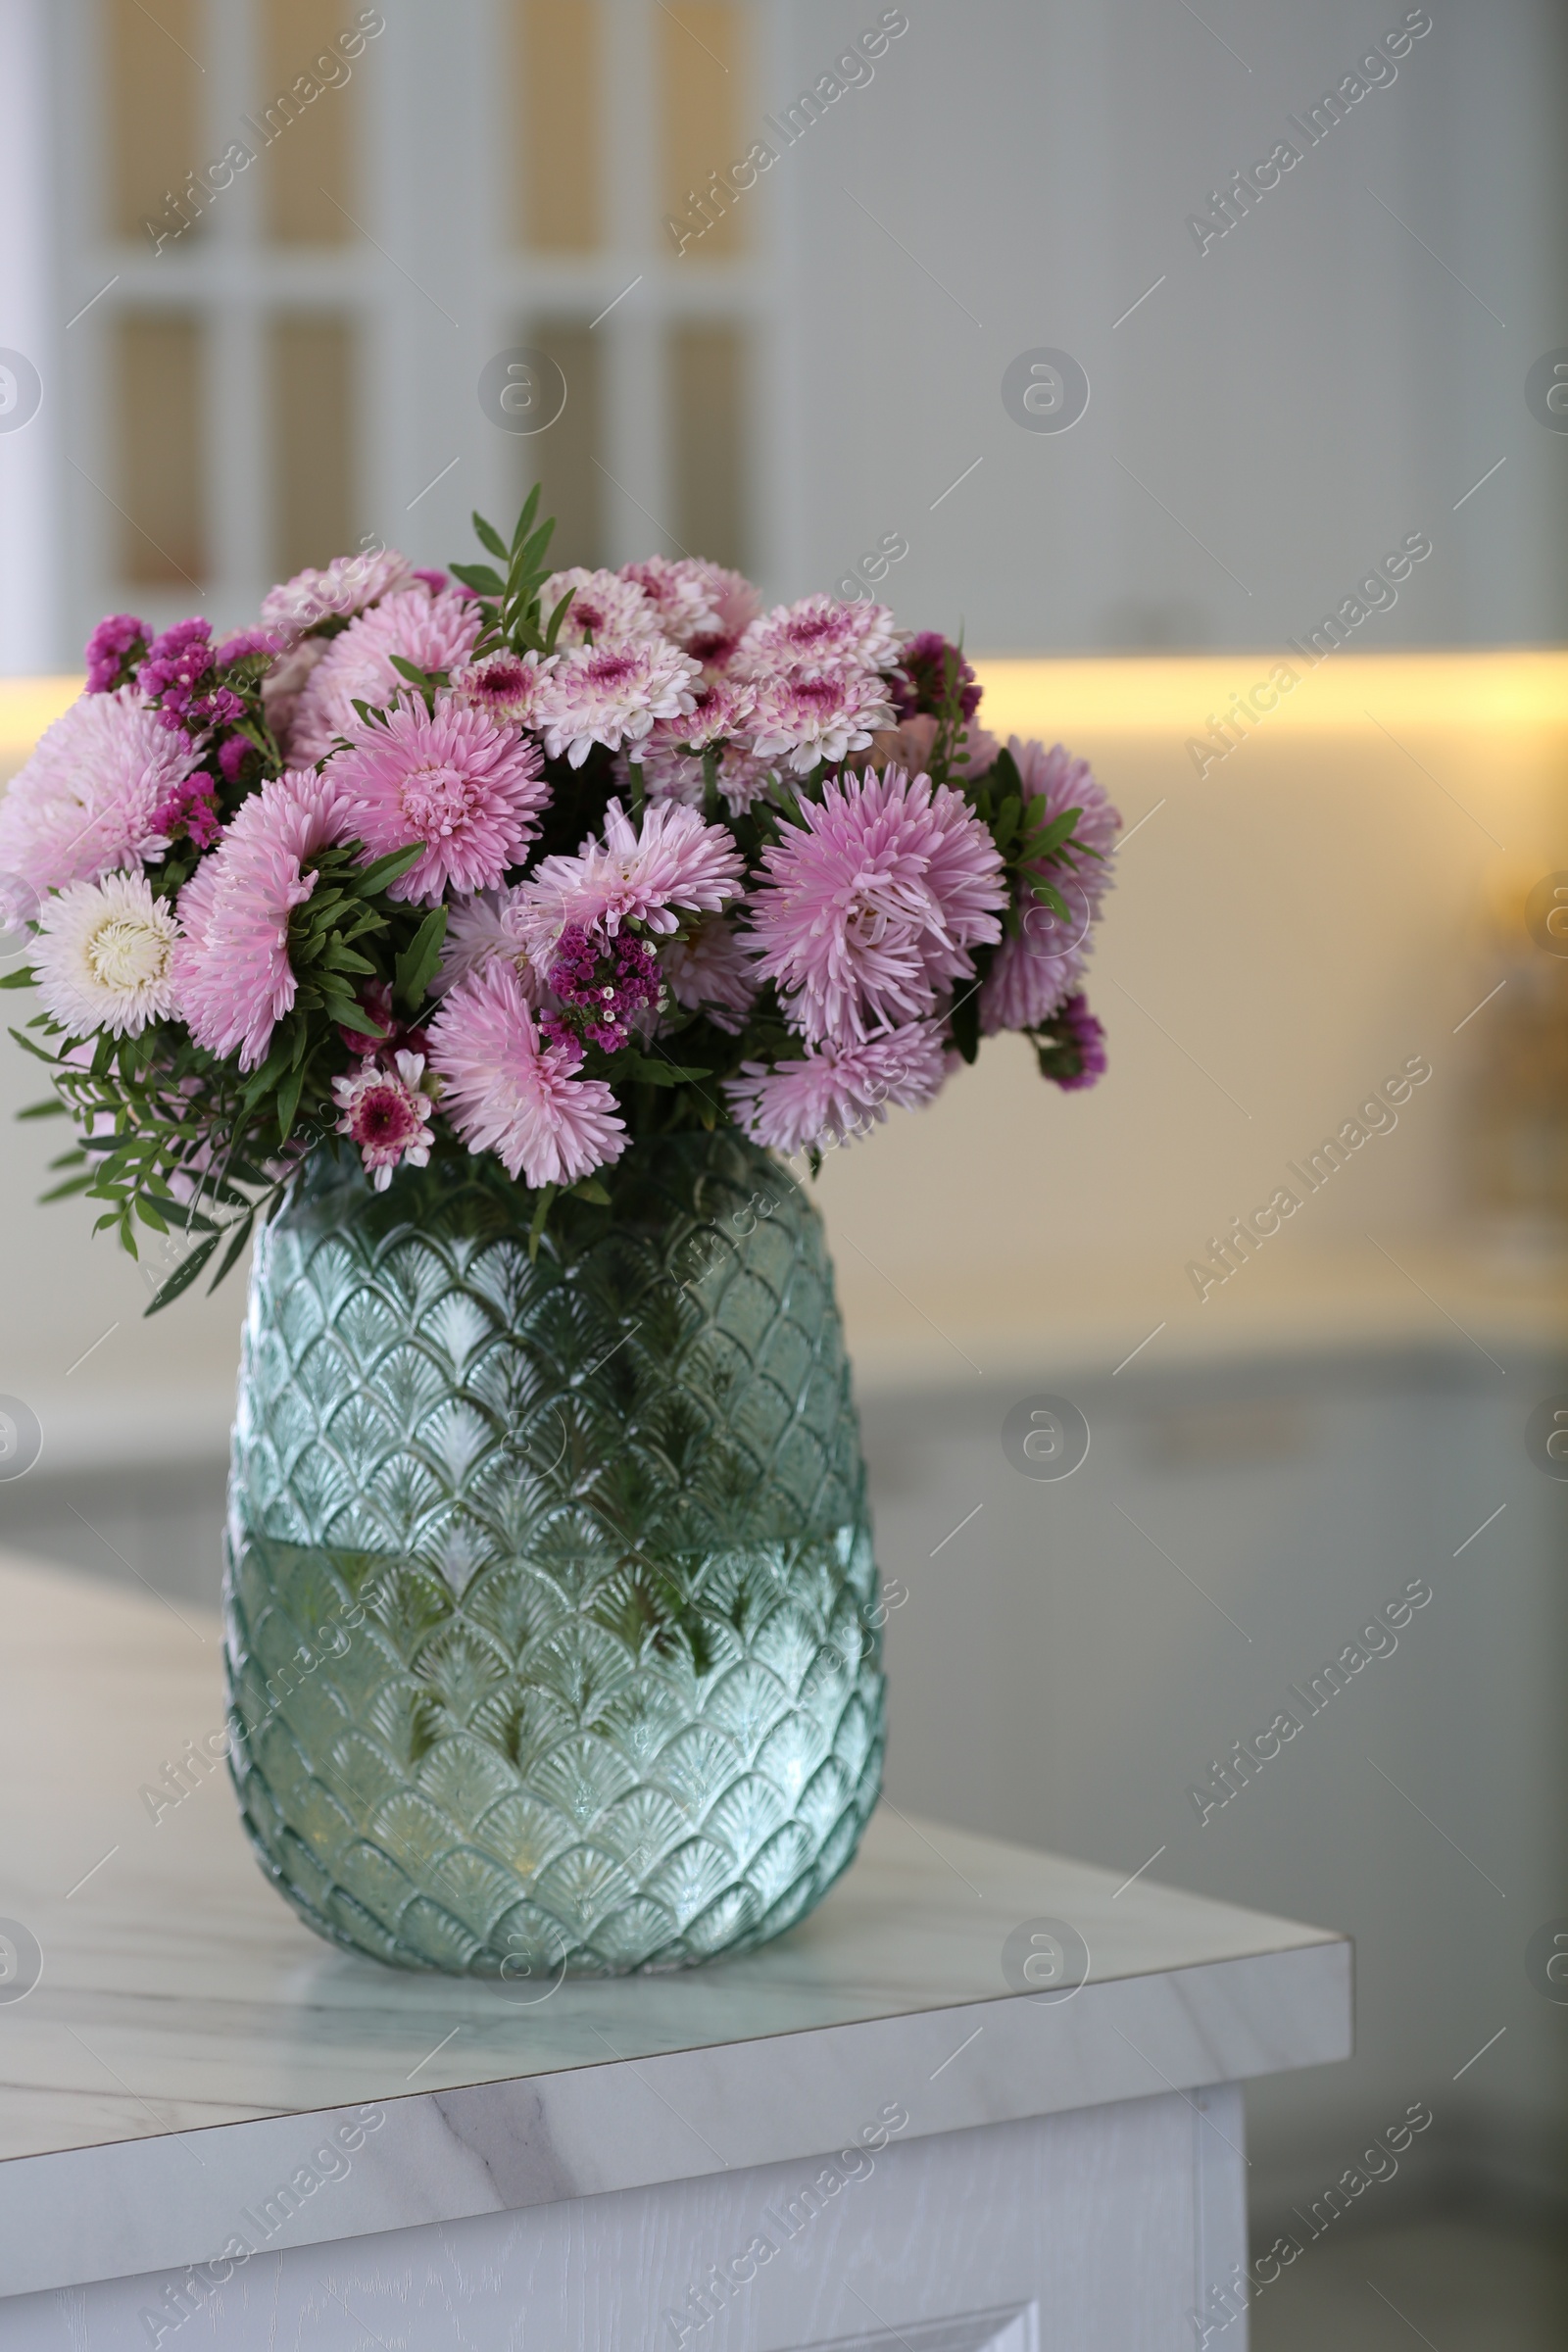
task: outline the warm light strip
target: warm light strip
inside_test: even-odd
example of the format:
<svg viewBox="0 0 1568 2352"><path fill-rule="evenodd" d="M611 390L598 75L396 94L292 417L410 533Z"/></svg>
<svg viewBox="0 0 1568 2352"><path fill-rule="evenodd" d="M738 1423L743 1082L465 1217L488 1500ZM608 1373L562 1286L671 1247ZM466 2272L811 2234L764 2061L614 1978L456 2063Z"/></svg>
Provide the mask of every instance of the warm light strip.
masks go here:
<svg viewBox="0 0 1568 2352"><path fill-rule="evenodd" d="M79 675L0 678L0 760L12 768L25 757L44 730L81 692L85 680Z"/></svg>
<svg viewBox="0 0 1568 2352"><path fill-rule="evenodd" d="M1278 652L1053 659L976 658L985 692L984 717L994 732L1043 735L1049 740L1132 732L1198 738L1269 677L1276 662L1290 661L1299 679L1260 720L1271 734L1286 727L1357 732L1374 719L1389 729L1568 730L1568 652L1487 650L1369 655L1339 650L1313 666L1281 647ZM14 769L45 728L82 689L79 675L0 679L0 761Z"/></svg>
<svg viewBox="0 0 1568 2352"><path fill-rule="evenodd" d="M1284 648L1220 654L1039 660L975 658L985 692L983 718L993 731L1070 739L1088 734L1138 732L1200 738L1231 710L1233 696L1250 697L1258 683L1267 685L1276 662L1288 662L1299 674L1265 716L1245 719L1272 733L1287 726L1328 731L1365 731L1373 718L1395 733L1410 729L1568 729L1568 652L1478 650L1366 655L1339 649L1314 665Z"/></svg>

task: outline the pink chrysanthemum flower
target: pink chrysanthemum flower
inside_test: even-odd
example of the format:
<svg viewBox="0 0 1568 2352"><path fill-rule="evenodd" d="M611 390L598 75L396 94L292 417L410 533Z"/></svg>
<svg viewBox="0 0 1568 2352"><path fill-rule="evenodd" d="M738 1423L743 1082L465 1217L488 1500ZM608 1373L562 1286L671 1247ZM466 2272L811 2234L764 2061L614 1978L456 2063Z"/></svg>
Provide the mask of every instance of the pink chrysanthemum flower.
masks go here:
<svg viewBox="0 0 1568 2352"><path fill-rule="evenodd" d="M157 811L192 773L196 760L189 739L169 729L133 687L81 696L48 729L0 801L0 870L16 875L38 897L72 882L161 858L169 843L156 824Z"/></svg>
<svg viewBox="0 0 1568 2352"><path fill-rule="evenodd" d="M409 586L415 576L407 559L395 551L382 549L338 558L323 568L308 568L269 591L261 606L261 620L285 649L306 631L332 617L353 617L385 597Z"/></svg>
<svg viewBox="0 0 1568 2352"><path fill-rule="evenodd" d="M352 828L373 859L416 841L425 844L424 853L409 872L388 886L390 896L435 905L449 886L466 892L496 886L536 834L538 813L550 797L537 745L514 728L497 726L479 710L462 708L443 695L430 712L418 697L357 732L349 749L336 756L329 768L353 816Z"/></svg>
<svg viewBox="0 0 1568 2352"><path fill-rule="evenodd" d="M989 831L952 789L893 769L826 783L821 804L800 803L802 823L762 855L766 878L752 898L753 950L760 970L790 995L788 1017L810 1042L845 1046L867 1037L869 1026L888 1027L934 1011L941 993L970 976L972 948L1001 938L999 911L1006 903L1001 860Z"/></svg>
<svg viewBox="0 0 1568 2352"><path fill-rule="evenodd" d="M744 951L730 921L721 915L708 914L662 951L661 962L671 993L681 1007L705 1012L713 1025L731 1034L738 1034L760 990L755 966Z"/></svg>
<svg viewBox="0 0 1568 2352"><path fill-rule="evenodd" d="M928 771L940 724L936 717L922 713L901 719L894 728L877 731L871 747L871 763L879 767L893 764L913 773ZM997 737L972 724L966 724L953 771L967 779L982 777L994 764L1001 747Z"/></svg>
<svg viewBox="0 0 1568 2352"><path fill-rule="evenodd" d="M358 1145L364 1165L378 1192L387 1190L395 1169L404 1161L418 1168L428 1164L432 1141L429 1124L433 1103L423 1089L424 1056L411 1052L397 1052L388 1067L369 1057L354 1075L334 1078L332 1089L340 1113L335 1130Z"/></svg>
<svg viewBox="0 0 1568 2352"><path fill-rule="evenodd" d="M237 1053L241 1071L253 1070L265 1057L275 1025L293 1006L298 987L287 955L289 916L314 891L316 876L303 872L303 864L330 844L353 837L345 797L331 775L288 771L243 803L218 849L203 859L179 896L178 914L185 936L174 951L173 973L176 1008L198 1042L220 1057Z"/></svg>
<svg viewBox="0 0 1568 2352"><path fill-rule="evenodd" d="M757 703L746 748L760 759L783 760L794 773L807 774L822 761L834 764L870 746L876 731L888 727L895 717L884 680L871 671L839 666L793 670L761 677L758 682Z"/></svg>
<svg viewBox="0 0 1568 2352"><path fill-rule="evenodd" d="M740 1075L724 1084L742 1130L756 1142L791 1154L804 1149L823 1150L865 1133L886 1118L886 1105L920 1108L932 1102L946 1079L946 1057L937 1024L922 1021L880 1032L852 1047L818 1047L801 1059L769 1066L746 1061Z"/></svg>
<svg viewBox="0 0 1568 2352"><path fill-rule="evenodd" d="M740 891L743 868L735 843L722 827L707 824L697 811L667 801L647 806L639 835L615 799L605 811L603 844L590 839L576 857L548 857L513 892L514 918L536 971L547 979L562 933L570 925L603 938L613 938L625 923L636 922L655 934L669 935L680 928L681 913L716 912Z"/></svg>
<svg viewBox="0 0 1568 2352"><path fill-rule="evenodd" d="M537 1007L543 987L532 968L518 927L519 892L490 889L451 901L439 974L435 985L437 993L444 993L497 956L511 962L519 975L528 1002Z"/></svg>
<svg viewBox="0 0 1568 2352"><path fill-rule="evenodd" d="M663 635L658 611L637 581L612 570L575 566L550 575L540 590L540 611L546 624L568 590L573 595L556 642L563 651L584 646L590 634L599 646L659 639Z"/></svg>
<svg viewBox="0 0 1568 2352"><path fill-rule="evenodd" d="M288 753L297 765L311 764L329 754L338 738L358 734L362 723L354 706L357 700L377 710L410 698L414 691L393 665L394 655L428 672L448 670L466 662L483 618L475 601L449 590L432 596L421 584L391 593L331 640L327 653L306 683L293 716Z"/></svg>
<svg viewBox="0 0 1568 2352"><path fill-rule="evenodd" d="M1113 879L1113 854L1121 818L1085 761L1071 759L1060 744L1051 749L1013 737L1008 745L1024 786L1024 821L1052 820L1075 806L1083 810L1075 835L1100 856L1080 858L1074 867L1054 864L1040 869L1041 877L1055 884L1070 911L1066 922L1031 894L1021 901L1022 934L1006 940L993 962L980 999L982 1033L1039 1028L1080 985L1087 964L1090 933Z"/></svg>
<svg viewBox="0 0 1568 2352"><path fill-rule="evenodd" d="M312 675L330 650L331 639L310 635L279 656L261 682L262 713L286 759L290 756L292 726L300 698Z"/></svg>
<svg viewBox="0 0 1568 2352"><path fill-rule="evenodd" d="M572 766L581 766L596 743L612 750L641 741L658 719L677 719L695 708L699 664L674 647L658 638L575 648L561 657L537 695L535 723L543 730L546 749L552 758L565 757Z"/></svg>
<svg viewBox="0 0 1568 2352"><path fill-rule="evenodd" d="M117 1036L138 1036L150 1021L169 1017L174 1004L172 964L179 928L171 907L153 899L149 884L141 873L113 873L98 881L77 881L45 901L38 914L38 941L30 959L42 1000L51 1016L76 1039L107 1031Z"/></svg>
<svg viewBox="0 0 1568 2352"><path fill-rule="evenodd" d="M899 660L902 640L889 611L879 605L816 594L791 606L780 606L749 625L731 665L738 676L767 677L781 669L817 669L850 667L874 672L893 670Z"/></svg>
<svg viewBox="0 0 1568 2352"><path fill-rule="evenodd" d="M494 721L535 727L539 687L555 666L555 657L542 658L531 650L521 656L503 648L451 672L451 687L456 700L480 711Z"/></svg>
<svg viewBox="0 0 1568 2352"><path fill-rule="evenodd" d="M706 663L717 663L731 653L760 608L760 592L742 575L704 559L671 560L656 557L622 566L620 578L640 585L651 604L662 634Z"/></svg>
<svg viewBox="0 0 1568 2352"><path fill-rule="evenodd" d="M443 1083L442 1109L471 1152L494 1151L514 1181L519 1175L530 1188L573 1183L619 1157L628 1140L612 1091L604 1081L580 1078L581 1050L567 1044L543 1041L515 969L497 959L452 989L429 1027L430 1064Z"/></svg>

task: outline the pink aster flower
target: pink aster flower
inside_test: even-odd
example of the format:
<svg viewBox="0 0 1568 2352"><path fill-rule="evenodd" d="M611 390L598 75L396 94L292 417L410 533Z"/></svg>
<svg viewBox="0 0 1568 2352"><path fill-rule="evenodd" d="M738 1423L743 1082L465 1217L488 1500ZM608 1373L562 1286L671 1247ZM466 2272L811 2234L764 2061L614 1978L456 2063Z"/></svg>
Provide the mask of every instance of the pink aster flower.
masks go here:
<svg viewBox="0 0 1568 2352"><path fill-rule="evenodd" d="M261 682L262 713L286 759L290 753L293 720L304 688L330 649L331 639L309 635L278 657Z"/></svg>
<svg viewBox="0 0 1568 2352"><path fill-rule="evenodd" d="M571 591L572 599L556 641L562 650L583 647L591 633L596 646L659 639L663 634L658 611L636 580L612 570L576 566L552 574L540 589L540 611L546 625L563 598Z"/></svg>
<svg viewBox="0 0 1568 2352"><path fill-rule="evenodd" d="M581 1051L572 1044L544 1042L514 968L498 959L453 988L430 1025L430 1063L443 1082L442 1108L471 1152L494 1151L511 1176L534 1188L549 1184L571 1184L621 1155L627 1139L612 1091L604 1081L580 1078Z"/></svg>
<svg viewBox="0 0 1568 2352"><path fill-rule="evenodd" d="M178 914L185 936L174 950L172 971L176 1008L198 1043L221 1057L237 1053L241 1071L253 1070L265 1058L275 1025L293 1006L298 986L287 956L289 915L312 895L317 877L302 868L326 846L352 837L355 828L335 778L307 771L285 773L243 802L217 850L203 859L179 896Z"/></svg>
<svg viewBox="0 0 1568 2352"><path fill-rule="evenodd" d="M133 687L83 695L49 727L0 801L0 869L15 875L40 898L49 890L161 858L169 843L157 823L158 810L194 771L195 754L186 736L171 731Z"/></svg>
<svg viewBox="0 0 1568 2352"><path fill-rule="evenodd" d="M582 766L595 743L612 750L640 741L659 719L677 719L695 708L699 664L660 637L576 647L559 658L549 678L539 686L534 723L542 729L547 752L553 758L565 757L572 766Z"/></svg>
<svg viewBox="0 0 1568 2352"><path fill-rule="evenodd" d="M839 600L819 593L791 606L781 606L750 624L731 664L738 675L765 677L781 668L818 669L848 667L873 672L893 670L899 660L902 641L888 609L867 602Z"/></svg>
<svg viewBox="0 0 1568 2352"><path fill-rule="evenodd" d="M706 823L696 810L666 801L645 807L640 836L615 799L605 811L603 844L590 838L576 857L549 856L513 893L514 920L537 972L547 978L563 932L570 925L601 938L614 938L625 924L635 922L654 934L669 935L680 929L681 913L716 912L741 890L742 858L726 829Z"/></svg>
<svg viewBox="0 0 1568 2352"><path fill-rule="evenodd" d="M1008 746L1024 785L1026 821L1052 820L1075 806L1083 810L1075 835L1100 857L1080 857L1075 866L1049 865L1040 869L1041 878L1052 881L1069 906L1066 921L1031 895L1021 901L1021 933L1006 940L993 962L981 995L982 1032L1039 1028L1080 985L1086 967L1090 934L1113 880L1112 860L1121 818L1084 760L1071 759L1060 744L1047 752L1041 744L1012 738Z"/></svg>
<svg viewBox="0 0 1568 2352"><path fill-rule="evenodd" d="M435 905L449 886L466 892L497 885L536 834L538 813L550 797L537 745L514 728L498 726L484 714L441 696L431 713L420 699L394 708L356 736L328 766L352 814L352 828L373 858L418 841L425 852L408 873L388 886L390 896Z"/></svg>
<svg viewBox="0 0 1568 2352"><path fill-rule="evenodd" d="M730 921L720 914L707 914L663 949L660 959L672 996L682 1007L705 1012L713 1025L731 1034L738 1034L760 989L755 965L745 953Z"/></svg>
<svg viewBox="0 0 1568 2352"><path fill-rule="evenodd" d="M746 746L760 759L784 759L792 772L806 775L820 762L835 764L871 745L874 733L893 724L894 713L884 680L871 671L845 666L795 669L763 676L758 682L756 708Z"/></svg>
<svg viewBox="0 0 1568 2352"><path fill-rule="evenodd" d="M384 597L407 587L416 576L405 556L384 548L336 559L323 568L307 568L266 594L261 610L262 622L286 649L304 632L332 617L353 617Z"/></svg>
<svg viewBox="0 0 1568 2352"><path fill-rule="evenodd" d="M871 762L879 767L891 764L914 772L928 771L940 724L936 717L923 713L902 718L894 728L877 731L871 747ZM1001 748L997 737L971 724L965 727L952 770L966 779L982 777L993 766Z"/></svg>
<svg viewBox="0 0 1568 2352"><path fill-rule="evenodd" d="M852 1047L820 1046L799 1060L769 1065L749 1061L724 1086L743 1131L757 1143L790 1153L806 1149L824 1150L868 1132L870 1125L885 1121L887 1104L917 1109L932 1102L946 1079L946 1057L937 1024L923 1021L878 1032Z"/></svg>
<svg viewBox="0 0 1568 2352"><path fill-rule="evenodd" d="M356 699L378 710L409 698L413 690L393 665L394 655L428 672L447 671L466 662L483 619L476 602L449 590L433 596L420 584L389 594L331 640L328 651L307 681L294 713L289 750L295 764L311 764L329 754L338 738L353 736L361 727Z"/></svg>
<svg viewBox="0 0 1568 2352"><path fill-rule="evenodd" d="M656 557L622 566L620 578L639 584L652 606L662 634L706 663L717 663L728 657L760 608L760 594L741 574L703 559L671 560Z"/></svg>
<svg viewBox="0 0 1568 2352"><path fill-rule="evenodd" d="M821 804L800 803L801 822L762 855L766 878L752 897L753 949L760 971L792 996L785 1008L791 1021L810 1042L846 1045L866 1038L869 1023L883 1028L933 1012L942 994L971 973L970 950L1001 938L999 911L1006 903L1001 860L989 831L955 791L891 768L826 784Z"/></svg>
<svg viewBox="0 0 1568 2352"><path fill-rule="evenodd" d="M528 1003L538 1007L542 987L533 970L518 929L519 892L501 889L488 889L450 902L439 975L434 987L442 994L496 957L507 959L519 974Z"/></svg>
<svg viewBox="0 0 1568 2352"><path fill-rule="evenodd" d="M453 696L464 705L479 710L494 721L536 727L536 708L540 685L556 665L556 657L542 658L532 650L520 656L503 648L450 672Z"/></svg>
<svg viewBox="0 0 1568 2352"><path fill-rule="evenodd" d="M372 1176L374 1190L386 1191L396 1168L404 1161L418 1168L428 1164L432 1141L429 1125L433 1104L422 1087L424 1056L415 1053L397 1052L387 1066L370 1056L354 1075L335 1077L331 1087L340 1112L336 1132L349 1138L360 1148L363 1165Z"/></svg>

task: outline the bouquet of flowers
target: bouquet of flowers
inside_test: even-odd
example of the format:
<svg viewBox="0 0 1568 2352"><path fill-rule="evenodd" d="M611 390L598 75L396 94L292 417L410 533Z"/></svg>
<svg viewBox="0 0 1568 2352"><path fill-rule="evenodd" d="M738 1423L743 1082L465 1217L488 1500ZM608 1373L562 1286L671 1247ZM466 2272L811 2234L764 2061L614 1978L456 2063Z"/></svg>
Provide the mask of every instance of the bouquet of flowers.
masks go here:
<svg viewBox="0 0 1568 2352"><path fill-rule="evenodd" d="M49 1064L56 1094L25 1116L67 1110L78 1130L52 1197L85 1193L134 1255L138 1225L190 1244L153 1306L179 1293L218 1255L217 1285L315 1142L347 1138L378 1188L436 1153L475 1152L535 1194L534 1244L560 1192L606 1200L597 1176L638 1137L733 1121L758 1143L811 1163L900 1106L926 1104L987 1035L1022 1030L1058 1087L1085 1088L1104 1069L1102 1039L1080 986L1120 819L1083 762L1033 742L1001 744L976 723L981 690L959 647L933 633L902 634L881 605L816 596L770 611L738 573L696 559L551 572L534 491L509 543L475 515L487 562L429 572L379 547L303 573L266 596L259 626L219 641L199 618L155 634L131 614L105 619L88 642L86 691L47 732L0 804L0 891L30 935L29 959L0 984L36 987L43 1008L14 1037Z"/></svg>

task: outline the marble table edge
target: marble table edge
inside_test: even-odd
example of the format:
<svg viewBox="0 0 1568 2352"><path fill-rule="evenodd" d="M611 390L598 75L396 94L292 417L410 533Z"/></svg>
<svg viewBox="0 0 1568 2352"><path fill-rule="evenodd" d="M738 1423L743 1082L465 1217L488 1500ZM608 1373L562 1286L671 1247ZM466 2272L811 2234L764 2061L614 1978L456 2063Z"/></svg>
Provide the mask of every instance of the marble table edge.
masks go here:
<svg viewBox="0 0 1568 2352"><path fill-rule="evenodd" d="M1065 2001L1013 1994L628 2059L617 2056L546 2075L501 2078L0 2161L0 2297L209 2262L234 2237L281 2250L808 2158L891 2128L913 2138L1201 2087L1348 2057L1351 2045L1351 1947L1347 1937L1330 1936L1275 1950L1091 1982Z"/></svg>

